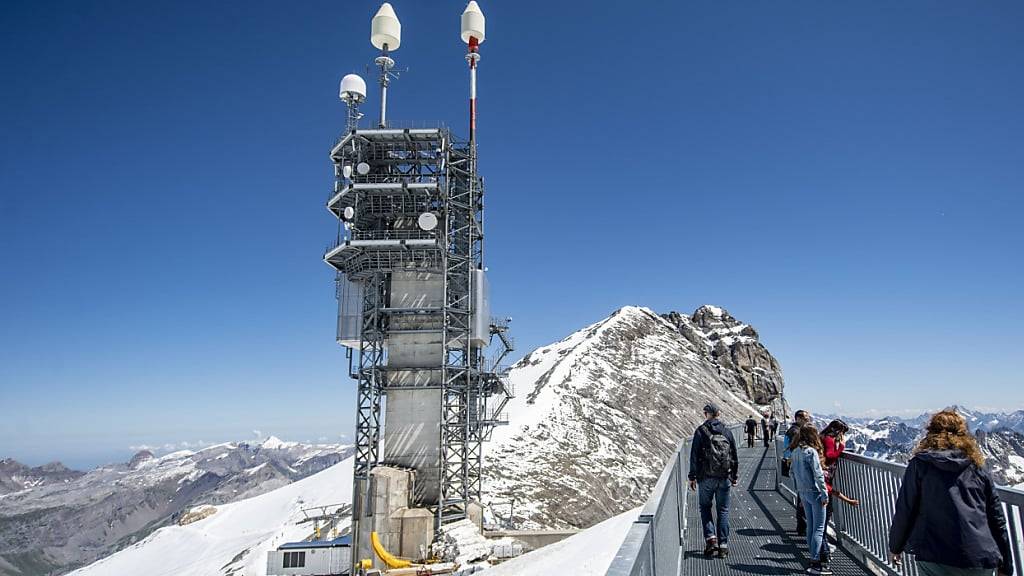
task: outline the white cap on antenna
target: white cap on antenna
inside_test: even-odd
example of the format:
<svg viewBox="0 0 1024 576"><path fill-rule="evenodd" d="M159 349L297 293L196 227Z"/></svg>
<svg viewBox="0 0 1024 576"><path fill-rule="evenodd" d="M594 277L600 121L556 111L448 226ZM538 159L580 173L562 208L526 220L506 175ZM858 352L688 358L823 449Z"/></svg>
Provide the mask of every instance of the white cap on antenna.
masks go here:
<svg viewBox="0 0 1024 576"><path fill-rule="evenodd" d="M360 103L366 99L366 83L359 75L353 74L348 74L343 77L340 84L339 96L342 101Z"/></svg>
<svg viewBox="0 0 1024 576"><path fill-rule="evenodd" d="M483 43L485 38L485 18L476 1L471 0L464 11L461 18L461 37L464 42L469 43L471 37L475 37L479 43Z"/></svg>
<svg viewBox="0 0 1024 576"><path fill-rule="evenodd" d="M384 2L372 20L371 27L371 44L378 49L383 50L386 44L390 52L398 49L400 45L401 35L401 25L394 10L388 2Z"/></svg>

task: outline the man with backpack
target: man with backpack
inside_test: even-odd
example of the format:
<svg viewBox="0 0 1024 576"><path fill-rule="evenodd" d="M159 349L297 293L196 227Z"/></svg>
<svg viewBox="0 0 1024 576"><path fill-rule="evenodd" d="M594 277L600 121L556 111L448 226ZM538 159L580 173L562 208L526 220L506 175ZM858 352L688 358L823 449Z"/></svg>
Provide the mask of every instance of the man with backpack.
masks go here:
<svg viewBox="0 0 1024 576"><path fill-rule="evenodd" d="M716 555L720 558L728 557L730 488L738 482L738 460L736 444L731 431L718 419L719 409L714 403L708 403L703 410L706 421L696 429L691 445L689 472L688 478L691 491L699 487L698 496L701 520L706 544L704 552L707 556ZM712 514L712 500L716 505L717 526Z"/></svg>

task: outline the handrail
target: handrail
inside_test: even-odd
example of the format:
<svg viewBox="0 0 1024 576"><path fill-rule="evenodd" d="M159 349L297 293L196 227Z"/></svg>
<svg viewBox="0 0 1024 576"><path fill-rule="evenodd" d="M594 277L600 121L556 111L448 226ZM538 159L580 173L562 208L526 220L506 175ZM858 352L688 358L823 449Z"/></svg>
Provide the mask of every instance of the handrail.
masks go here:
<svg viewBox="0 0 1024 576"><path fill-rule="evenodd" d="M686 539L687 489L689 470L690 437L683 439L670 457L651 494L621 545L605 576L679 576ZM730 427L734 437L738 437L741 426Z"/></svg>
<svg viewBox="0 0 1024 576"><path fill-rule="evenodd" d="M902 464L861 455L844 453L840 459L833 483L834 487L849 497L858 499L861 503L856 509L837 502L834 507L835 536L837 543L876 573L906 576L917 576L918 572L915 563L906 554L901 564L894 566L889 563L888 536L906 466ZM1005 514L1016 573L1021 574L1024 555L1024 535L1021 530L1024 525L1024 491L998 486L996 491L1002 503ZM777 477L777 486L780 492L795 499L796 492L793 478ZM782 438L776 438L775 453L777 460L781 460Z"/></svg>

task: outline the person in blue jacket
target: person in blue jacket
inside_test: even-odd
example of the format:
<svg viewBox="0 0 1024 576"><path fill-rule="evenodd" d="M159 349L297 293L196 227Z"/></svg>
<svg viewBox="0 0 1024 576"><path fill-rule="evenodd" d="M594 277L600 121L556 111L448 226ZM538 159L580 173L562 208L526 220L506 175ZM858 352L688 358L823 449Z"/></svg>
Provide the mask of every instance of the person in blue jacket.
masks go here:
<svg viewBox="0 0 1024 576"><path fill-rule="evenodd" d="M826 511L829 501L829 491L826 484L822 462L824 458L822 445L817 429L810 425L800 427L791 446L793 458L791 472L794 478L800 502L803 507L807 524L806 539L811 561L807 574L833 574L829 567L828 547L822 545L826 536L825 531Z"/></svg>
<svg viewBox="0 0 1024 576"><path fill-rule="evenodd" d="M933 416L904 474L889 535L889 548L892 562L898 565L903 552L914 554L919 573L923 576L991 576L996 569L1000 575L1012 576L1014 571L1004 513L991 476L985 469L982 453L964 418L954 410L943 410Z"/></svg>
<svg viewBox="0 0 1024 576"><path fill-rule="evenodd" d="M706 421L696 428L691 445L688 479L691 491L699 487L698 499L705 543L704 555L716 555L720 558L728 557L730 489L738 482L738 460L736 444L732 433L719 419L719 407L709 402L703 410ZM711 511L713 500L717 511L717 527Z"/></svg>

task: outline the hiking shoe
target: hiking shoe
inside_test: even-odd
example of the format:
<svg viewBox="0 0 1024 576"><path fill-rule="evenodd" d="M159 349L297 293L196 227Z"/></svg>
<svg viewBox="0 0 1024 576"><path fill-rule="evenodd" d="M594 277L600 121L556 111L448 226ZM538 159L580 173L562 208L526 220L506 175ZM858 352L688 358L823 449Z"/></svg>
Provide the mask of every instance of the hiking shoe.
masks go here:
<svg viewBox="0 0 1024 576"><path fill-rule="evenodd" d="M720 546L717 552L717 557L723 559L728 557L729 553L728 547L724 546Z"/></svg>
<svg viewBox="0 0 1024 576"><path fill-rule="evenodd" d="M704 552L705 556L711 556L717 553L719 549L716 539L712 538L707 540Z"/></svg>
<svg viewBox="0 0 1024 576"><path fill-rule="evenodd" d="M807 568L805 572L808 574L823 575L832 575L833 571L829 567L827 563L816 562L812 562L809 568Z"/></svg>

